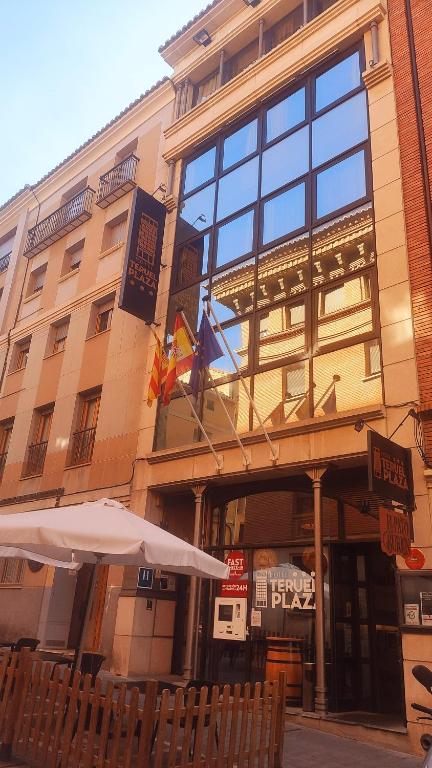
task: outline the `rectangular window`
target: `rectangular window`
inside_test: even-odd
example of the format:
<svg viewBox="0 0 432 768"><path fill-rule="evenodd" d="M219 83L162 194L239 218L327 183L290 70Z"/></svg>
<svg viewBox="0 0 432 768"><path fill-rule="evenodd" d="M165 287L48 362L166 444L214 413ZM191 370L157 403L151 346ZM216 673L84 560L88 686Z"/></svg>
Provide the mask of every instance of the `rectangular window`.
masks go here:
<svg viewBox="0 0 432 768"><path fill-rule="evenodd" d="M35 411L33 420L32 433L32 439L28 446L26 461L24 468L23 477L34 476L42 474L46 455L49 436L54 409L54 405L51 404Z"/></svg>
<svg viewBox="0 0 432 768"><path fill-rule="evenodd" d="M113 310L113 301L99 306L98 311L96 316L95 329L95 334L98 334L102 332L110 329L111 325L112 316Z"/></svg>
<svg viewBox="0 0 432 768"><path fill-rule="evenodd" d="M52 350L52 354L63 351L65 349L66 343L69 327L69 319L53 328L54 333Z"/></svg>
<svg viewBox="0 0 432 768"><path fill-rule="evenodd" d="M30 348L31 338L29 338L16 343L12 360L12 370L19 370L24 369L27 365Z"/></svg>
<svg viewBox="0 0 432 768"><path fill-rule="evenodd" d="M373 340L365 343L365 373L366 377L372 376L379 375L381 371L381 364L380 349L379 344L377 340Z"/></svg>
<svg viewBox="0 0 432 768"><path fill-rule="evenodd" d="M292 366L284 370L285 378L284 399L294 398L304 394L306 389L305 382L305 364L303 362L297 366Z"/></svg>
<svg viewBox="0 0 432 768"><path fill-rule="evenodd" d="M63 263L62 271L62 275L68 274L69 272L74 271L79 269L82 260L84 249L85 239L82 239L76 243L68 248L65 252Z"/></svg>
<svg viewBox="0 0 432 768"><path fill-rule="evenodd" d="M47 268L47 264L42 265L44 266L39 267L30 273L29 281L28 286L27 296L31 296L35 293L41 292L43 288L45 280Z"/></svg>
<svg viewBox="0 0 432 768"><path fill-rule="evenodd" d="M70 465L73 466L90 462L92 458L101 397L101 389L88 393L79 394L77 425L78 429L73 433L70 457Z"/></svg>
<svg viewBox="0 0 432 768"><path fill-rule="evenodd" d="M0 423L0 481L2 477L7 458L9 447L11 437L13 428L14 420L10 419Z"/></svg>
<svg viewBox="0 0 432 768"><path fill-rule="evenodd" d="M203 102L207 100L212 93L218 88L219 80L219 70L216 70L209 75L198 83L194 88L194 92L193 105L196 106Z"/></svg>
<svg viewBox="0 0 432 768"><path fill-rule="evenodd" d="M6 585L8 584L13 585L21 584L22 582L24 570L24 560L17 558L0 558L0 583Z"/></svg>
<svg viewBox="0 0 432 768"><path fill-rule="evenodd" d="M102 252L119 245L126 240L127 234L127 210L106 224L104 229L102 245Z"/></svg>

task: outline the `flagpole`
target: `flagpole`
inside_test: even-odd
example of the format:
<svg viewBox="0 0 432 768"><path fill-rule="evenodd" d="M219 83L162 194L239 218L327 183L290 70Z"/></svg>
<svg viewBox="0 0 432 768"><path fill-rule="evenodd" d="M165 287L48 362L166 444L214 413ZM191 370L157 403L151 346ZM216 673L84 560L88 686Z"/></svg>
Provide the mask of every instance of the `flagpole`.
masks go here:
<svg viewBox="0 0 432 768"><path fill-rule="evenodd" d="M247 397L251 405L264 434L266 440L270 448L272 459L272 463L276 463L278 461L279 455L278 447L273 444L271 440L247 385L242 375L236 360L225 335L216 316L211 304L209 296L208 296L203 299L206 303L209 311L215 322L217 328L224 342L233 364L238 374Z"/></svg>
<svg viewBox="0 0 432 768"><path fill-rule="evenodd" d="M216 386L214 379L208 366L205 366L212 385L212 388L216 395L226 415L238 445L242 453L245 466L248 468L251 462L250 457L245 450L228 410ZM185 315L182 309L177 311L179 311L191 339L195 345L197 345L197 341Z"/></svg>
<svg viewBox="0 0 432 768"><path fill-rule="evenodd" d="M197 413L195 409L191 399L187 393L185 388L179 377L177 378L177 382L183 394L188 402L194 416L211 451L214 457L217 467L218 471L221 471L223 466L223 460L216 453L212 443Z"/></svg>

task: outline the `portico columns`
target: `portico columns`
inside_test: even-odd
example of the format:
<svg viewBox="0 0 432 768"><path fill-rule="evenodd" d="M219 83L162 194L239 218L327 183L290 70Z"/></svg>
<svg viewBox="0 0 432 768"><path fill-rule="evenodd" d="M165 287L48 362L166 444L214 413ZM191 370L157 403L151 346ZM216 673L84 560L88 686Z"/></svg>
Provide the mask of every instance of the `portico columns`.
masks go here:
<svg viewBox="0 0 432 768"><path fill-rule="evenodd" d="M316 667L315 712L323 714L327 712L328 702L325 675L325 626L324 603L323 541L322 532L322 478L328 467L318 467L305 472L312 481L314 505L314 538L315 560L315 602L316 606L315 617L315 655Z"/></svg>
<svg viewBox="0 0 432 768"><path fill-rule="evenodd" d="M194 651L196 635L197 601L198 589L198 578L193 576L190 578L190 588L186 632L185 654L183 675L186 680L191 680L193 676ZM192 488L195 498L195 511L194 522L193 545L200 548L201 540L201 525L203 497L205 490L205 485L197 485Z"/></svg>

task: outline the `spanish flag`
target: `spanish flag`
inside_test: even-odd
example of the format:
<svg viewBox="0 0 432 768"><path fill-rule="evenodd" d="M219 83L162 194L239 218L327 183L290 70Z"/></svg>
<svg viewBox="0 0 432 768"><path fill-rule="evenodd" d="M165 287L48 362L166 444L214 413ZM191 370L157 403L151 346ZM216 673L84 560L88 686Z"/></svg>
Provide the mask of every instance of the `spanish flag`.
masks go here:
<svg viewBox="0 0 432 768"><path fill-rule="evenodd" d="M163 401L165 405L169 404L172 392L177 378L181 375L191 370L194 357L193 349L183 320L180 313L177 313L174 326L173 340L169 357L168 368L164 390L164 396Z"/></svg>
<svg viewBox="0 0 432 768"><path fill-rule="evenodd" d="M167 376L168 360L159 339L155 335L156 341L156 346L152 369L147 398L147 404L150 408L154 400L156 400L162 392Z"/></svg>

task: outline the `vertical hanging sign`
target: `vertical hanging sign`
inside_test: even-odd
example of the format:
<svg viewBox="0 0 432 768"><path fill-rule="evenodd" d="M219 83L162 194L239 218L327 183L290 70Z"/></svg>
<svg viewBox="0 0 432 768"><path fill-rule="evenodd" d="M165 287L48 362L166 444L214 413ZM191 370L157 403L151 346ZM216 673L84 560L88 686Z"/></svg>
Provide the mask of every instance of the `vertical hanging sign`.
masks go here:
<svg viewBox="0 0 432 768"><path fill-rule="evenodd" d="M120 294L118 307L149 323L154 321L160 269L166 210L164 205L139 187L134 192Z"/></svg>

